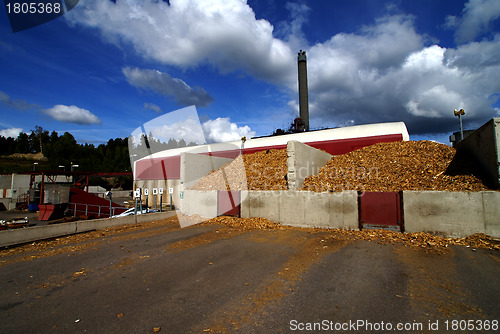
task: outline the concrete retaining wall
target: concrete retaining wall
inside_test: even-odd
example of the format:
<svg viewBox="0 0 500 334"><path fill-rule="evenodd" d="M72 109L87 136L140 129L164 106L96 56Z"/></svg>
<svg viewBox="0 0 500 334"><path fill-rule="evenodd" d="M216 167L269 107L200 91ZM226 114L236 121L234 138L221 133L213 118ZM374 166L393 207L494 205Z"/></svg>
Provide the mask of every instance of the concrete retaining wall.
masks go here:
<svg viewBox="0 0 500 334"><path fill-rule="evenodd" d="M326 164L331 159L332 155L328 153L312 147L297 141L289 141L287 144L287 166L288 190L296 190L301 187L306 177L318 174L320 168Z"/></svg>
<svg viewBox="0 0 500 334"><path fill-rule="evenodd" d="M127 225L136 223L136 216L131 216L81 221L42 226L38 226L9 230L0 231L0 247L10 246L40 240L78 233L116 226ZM137 215L137 223L151 222L152 221L166 219L176 214L175 211L170 212L154 213L142 215Z"/></svg>
<svg viewBox="0 0 500 334"><path fill-rule="evenodd" d="M285 225L303 227L341 228L351 230L358 230L358 208L357 201L358 199L356 191L346 191L339 193L317 193L301 191L248 191L241 205L241 217L245 218L256 217L262 217Z"/></svg>
<svg viewBox="0 0 500 334"><path fill-rule="evenodd" d="M281 222L279 206L281 196L283 195L284 191L246 191L242 193L242 198L244 198L241 203L241 217L245 218L256 217L263 217L275 222Z"/></svg>
<svg viewBox="0 0 500 334"><path fill-rule="evenodd" d="M483 192L483 204L484 212L485 230L485 234L489 235L493 237L500 238L500 192Z"/></svg>
<svg viewBox="0 0 500 334"><path fill-rule="evenodd" d="M403 191L403 197L405 228L405 232L427 232L448 237L465 237L477 233L485 233L494 237L500 237L500 192L474 192L474 193L430 191Z"/></svg>
<svg viewBox="0 0 500 334"><path fill-rule="evenodd" d="M457 144L457 151L463 151L475 158L487 173L488 180L494 188L500 188L500 117L490 120L463 140Z"/></svg>
<svg viewBox="0 0 500 334"><path fill-rule="evenodd" d="M190 215L194 215L196 214L206 218L213 218L217 216L217 191L205 191L187 190L183 192L183 197L181 200L181 205L180 207L183 214Z"/></svg>
<svg viewBox="0 0 500 334"><path fill-rule="evenodd" d="M447 237L464 237L477 233L484 233L491 236L500 238L500 192L471 192L467 193L455 192L423 191L403 191L405 232L426 232ZM245 218L256 217L262 217L286 225L302 227L340 228L351 230L359 230L358 196L356 191L346 191L335 193L319 193L300 191L242 191L241 217ZM203 217L212 218L217 215L217 192L189 191L184 203L186 210L182 212L189 215L197 214Z"/></svg>
<svg viewBox="0 0 500 334"><path fill-rule="evenodd" d="M339 228L351 230L358 230L358 199L356 191L346 191L338 193L334 193L324 192L320 193L300 191L291 191L281 196L279 201L280 223L291 226L306 227Z"/></svg>

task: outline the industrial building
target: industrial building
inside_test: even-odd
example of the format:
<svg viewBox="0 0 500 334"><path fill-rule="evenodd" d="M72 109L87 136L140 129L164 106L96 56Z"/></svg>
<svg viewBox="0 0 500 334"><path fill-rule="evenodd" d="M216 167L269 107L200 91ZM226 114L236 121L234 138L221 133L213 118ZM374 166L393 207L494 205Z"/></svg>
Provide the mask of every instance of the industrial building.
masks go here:
<svg viewBox="0 0 500 334"><path fill-rule="evenodd" d="M155 153L142 159L135 161L134 172L134 178L135 188L148 189L148 194L152 195L155 188L171 189L173 203L178 205L181 192L185 190L188 184L202 177L241 154L247 154L272 149L285 149L288 142L293 141L299 142L334 155L347 153L359 148L382 142L409 140L409 134L403 121L393 123L383 123L313 131L257 138L253 139L173 149ZM192 154L213 157L212 159L206 160L204 164L196 166L197 175L186 175L183 167L189 163L189 158ZM164 200L169 203L169 197Z"/></svg>
<svg viewBox="0 0 500 334"><path fill-rule="evenodd" d="M300 117L296 118L293 125L293 133L249 139L243 138L238 141L172 149L151 154L144 158L133 162L135 188L144 189L151 196L155 189L168 189L170 196L164 199L178 206L184 190L193 182L202 177L241 154L247 154L270 149L284 149L290 141L300 142L333 155L344 154L360 148L382 142L403 141L410 140L406 125L402 122L372 124L330 129L310 131L309 122L308 90L307 81L307 60L305 51L300 50L297 57L298 71L299 111ZM189 163L189 154L203 155L213 157L212 159L197 162L196 172L185 173L185 168Z"/></svg>

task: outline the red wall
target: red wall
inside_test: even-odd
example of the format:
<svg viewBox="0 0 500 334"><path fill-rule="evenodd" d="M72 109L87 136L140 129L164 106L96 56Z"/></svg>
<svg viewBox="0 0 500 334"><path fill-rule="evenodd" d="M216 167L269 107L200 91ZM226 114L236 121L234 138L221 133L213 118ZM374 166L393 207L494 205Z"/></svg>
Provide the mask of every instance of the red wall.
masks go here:
<svg viewBox="0 0 500 334"><path fill-rule="evenodd" d="M180 179L180 156L173 156L171 157L158 158L141 160L136 163L136 180L153 180ZM402 134L393 134L377 136L352 138L346 139L329 140L304 143L315 148L323 150L333 155L338 155L347 153L360 148L382 142L391 142L404 140ZM207 153L202 153L214 156L234 159L240 154L240 150L230 150ZM248 154L269 149L284 149L287 145L278 145L274 146L266 146L251 148L245 148L243 151L244 154Z"/></svg>
<svg viewBox="0 0 500 334"><path fill-rule="evenodd" d="M87 216L93 216L97 218L102 217L109 217L109 211L110 206L109 199L100 197L89 193L82 190L78 188L73 187L70 191L70 200L69 209L74 211L76 205L77 215L84 215L87 210ZM115 208L114 213L116 215L121 213L125 211L126 209L117 204L112 202L111 205ZM99 206L101 207L99 211Z"/></svg>

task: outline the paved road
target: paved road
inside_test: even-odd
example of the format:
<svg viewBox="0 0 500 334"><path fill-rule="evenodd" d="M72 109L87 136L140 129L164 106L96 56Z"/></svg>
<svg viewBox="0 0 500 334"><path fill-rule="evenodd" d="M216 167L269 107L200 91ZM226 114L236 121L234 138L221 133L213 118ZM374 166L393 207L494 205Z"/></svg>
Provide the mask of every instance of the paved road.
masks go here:
<svg viewBox="0 0 500 334"><path fill-rule="evenodd" d="M474 326L485 325L487 320L500 320L500 256L498 251L478 250L458 246L450 247L446 253L429 253L399 244L382 244L371 241L353 241L327 232L295 229L273 230L240 230L218 225L200 225L180 229L173 218L162 222L87 233L0 251L0 333L152 333L156 327L162 333L281 333L318 332L322 329L345 329L337 332L364 332L372 327L379 333L388 331L389 327L408 326L404 332L427 332L430 325L438 327L440 333L445 332L447 319L450 334L454 319L475 319Z"/></svg>

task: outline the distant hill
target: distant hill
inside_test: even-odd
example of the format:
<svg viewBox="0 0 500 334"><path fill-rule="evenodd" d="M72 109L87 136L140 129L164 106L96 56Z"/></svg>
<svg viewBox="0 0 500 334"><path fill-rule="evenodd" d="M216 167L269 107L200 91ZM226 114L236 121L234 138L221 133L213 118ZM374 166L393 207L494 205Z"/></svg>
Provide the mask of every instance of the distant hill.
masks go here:
<svg viewBox="0 0 500 334"><path fill-rule="evenodd" d="M34 167L37 170L42 170L49 169L50 165L48 159L40 153L28 153L24 154L20 153L16 153L6 156L0 156L0 174L20 173L34 171Z"/></svg>
<svg viewBox="0 0 500 334"><path fill-rule="evenodd" d="M14 153L8 156L8 158L17 159L21 159L39 161L48 161L47 157L46 157L40 152L36 153Z"/></svg>

